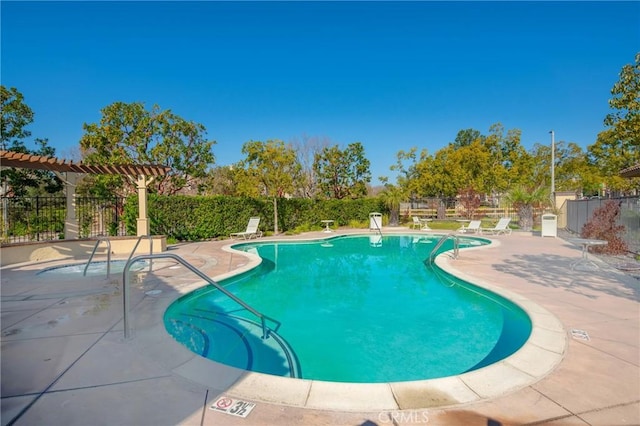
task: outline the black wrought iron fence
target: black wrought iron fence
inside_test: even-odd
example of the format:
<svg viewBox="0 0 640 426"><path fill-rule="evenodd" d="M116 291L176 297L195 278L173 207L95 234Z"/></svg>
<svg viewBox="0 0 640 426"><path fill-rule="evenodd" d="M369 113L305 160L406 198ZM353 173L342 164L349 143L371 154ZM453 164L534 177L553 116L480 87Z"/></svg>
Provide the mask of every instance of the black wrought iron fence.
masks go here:
<svg viewBox="0 0 640 426"><path fill-rule="evenodd" d="M39 196L37 197L1 197L2 217L0 223L3 243L12 243L64 239L64 226L67 213L66 198L57 196L53 197ZM75 201L78 226L80 238L108 235L112 236L125 235L125 226L122 219L123 210L125 199L118 197L103 198L77 197Z"/></svg>

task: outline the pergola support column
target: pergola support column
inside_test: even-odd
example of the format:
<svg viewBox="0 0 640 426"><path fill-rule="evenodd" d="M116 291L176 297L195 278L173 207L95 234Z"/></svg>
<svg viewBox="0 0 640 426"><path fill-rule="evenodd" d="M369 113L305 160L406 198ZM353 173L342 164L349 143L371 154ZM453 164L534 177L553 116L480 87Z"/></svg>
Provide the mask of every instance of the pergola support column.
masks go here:
<svg viewBox="0 0 640 426"><path fill-rule="evenodd" d="M77 183L80 177L79 173L69 172L65 173L65 176L55 170L54 172L64 184L64 190L66 198L66 212L64 230L64 236L66 240L77 239L79 235L79 228L76 213L76 189Z"/></svg>
<svg viewBox="0 0 640 426"><path fill-rule="evenodd" d="M147 199L147 189L149 184L153 181L153 177L148 180L146 175L138 175L137 181L136 181L138 193L138 207L137 230L137 236L145 236L150 235L150 228L148 216Z"/></svg>

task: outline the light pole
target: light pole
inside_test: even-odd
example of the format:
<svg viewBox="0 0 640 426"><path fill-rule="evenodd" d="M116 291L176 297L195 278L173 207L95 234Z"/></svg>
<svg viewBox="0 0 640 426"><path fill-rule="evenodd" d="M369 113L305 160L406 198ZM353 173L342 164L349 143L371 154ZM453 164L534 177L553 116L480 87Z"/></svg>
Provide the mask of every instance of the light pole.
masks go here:
<svg viewBox="0 0 640 426"><path fill-rule="evenodd" d="M552 129L549 133L551 134L551 195L552 207L556 208L555 207L555 147L554 132Z"/></svg>

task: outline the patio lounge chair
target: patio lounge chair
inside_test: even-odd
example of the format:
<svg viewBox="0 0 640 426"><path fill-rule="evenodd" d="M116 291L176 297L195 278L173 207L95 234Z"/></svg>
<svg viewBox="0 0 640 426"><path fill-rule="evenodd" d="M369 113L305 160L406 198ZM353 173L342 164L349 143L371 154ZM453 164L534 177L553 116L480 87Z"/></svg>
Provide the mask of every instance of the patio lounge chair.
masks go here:
<svg viewBox="0 0 640 426"><path fill-rule="evenodd" d="M472 220L466 225L467 226L463 225L458 229L458 232L465 233L474 233L476 234L480 232L481 221L479 220Z"/></svg>
<svg viewBox="0 0 640 426"><path fill-rule="evenodd" d="M232 238L238 238L242 237L244 239L258 238L262 236L262 232L258 230L258 228L260 221L260 217L250 217L246 230L243 232L231 233L230 236Z"/></svg>
<svg viewBox="0 0 640 426"><path fill-rule="evenodd" d="M428 230L432 230L431 229L428 225L428 219L422 219L416 216L413 216L412 219L413 219L413 223L411 225L412 229Z"/></svg>
<svg viewBox="0 0 640 426"><path fill-rule="evenodd" d="M512 218L507 217L505 218L501 218L498 222L494 228L480 228L480 234L487 234L498 235L503 234L507 235L511 234L511 230L508 226Z"/></svg>
<svg viewBox="0 0 640 426"><path fill-rule="evenodd" d="M420 221L419 217L415 216L412 217L413 223L411 224L411 228L414 229L420 229L422 225Z"/></svg>

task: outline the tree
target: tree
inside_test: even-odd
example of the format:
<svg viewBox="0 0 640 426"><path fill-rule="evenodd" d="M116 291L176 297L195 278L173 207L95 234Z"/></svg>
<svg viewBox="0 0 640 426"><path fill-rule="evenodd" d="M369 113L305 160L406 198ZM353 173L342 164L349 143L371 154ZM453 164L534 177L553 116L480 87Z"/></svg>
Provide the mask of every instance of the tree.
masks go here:
<svg viewBox="0 0 640 426"><path fill-rule="evenodd" d="M34 114L30 107L24 101L24 96L14 87L7 89L3 84L0 88L0 99L2 106L2 119L0 123L0 141L2 150L8 150L11 143L20 142L31 135L31 132L25 129L34 119Z"/></svg>
<svg viewBox="0 0 640 426"><path fill-rule="evenodd" d="M418 173L416 169L418 164L417 157L417 148L413 147L408 151L400 150L396 155L396 163L390 167L390 170L397 173L396 182L411 198L417 196L420 189L413 186L417 178ZM421 158L428 156L428 152L424 149L421 154ZM385 183L388 181L388 177L382 177Z"/></svg>
<svg viewBox="0 0 640 426"><path fill-rule="evenodd" d="M371 181L370 166L369 160L365 157L364 148L360 142L356 142L348 145L345 150L340 150L337 145L326 147L319 153L315 155L314 162L314 168L318 181L319 192L326 197L331 198L342 199L347 197L354 198L362 197L367 195L367 184Z"/></svg>
<svg viewBox="0 0 640 426"><path fill-rule="evenodd" d="M390 212L389 225L392 226L399 226L399 217L400 203L406 199L406 194L400 186L395 185L386 183L384 190L379 194L380 198L383 202Z"/></svg>
<svg viewBox="0 0 640 426"><path fill-rule="evenodd" d="M602 180L600 173L588 161L584 152L580 146L572 142L559 141L555 143L555 191L572 191L590 194L597 190L599 184ZM551 149L550 145L535 143L529 154L530 159L528 172L526 172L527 180L519 183L520 185L537 186L545 186L550 188L551 184L550 170L551 166Z"/></svg>
<svg viewBox="0 0 640 426"><path fill-rule="evenodd" d="M636 164L640 163L640 154L639 147L628 144L617 139L615 132L611 129L607 129L598 134L598 138L596 142L588 147L589 162L597 172L599 178L595 186L605 185L609 188L620 191L627 191L638 187L639 183L637 178L631 179L624 179L618 175L621 170Z"/></svg>
<svg viewBox="0 0 640 426"><path fill-rule="evenodd" d="M470 129L460 130L457 134L455 140L452 144L455 149L462 148L469 145L475 141L484 138L481 134L481 132L477 130L469 128Z"/></svg>
<svg viewBox="0 0 640 426"><path fill-rule="evenodd" d="M636 147L640 146L640 52L635 55L635 64L628 64L623 67L619 75L620 79L614 85L611 91L612 97L609 101L609 106L614 110L605 117L604 124L610 126L617 140L629 145Z"/></svg>
<svg viewBox="0 0 640 426"><path fill-rule="evenodd" d="M309 137L305 135L301 141L294 141L292 144L293 149L297 152L298 161L301 167L301 174L300 179L296 186L296 194L301 197L306 198L312 198L318 196L318 179L314 167L314 159L321 153L323 149L329 146L330 142L327 138Z"/></svg>
<svg viewBox="0 0 640 426"><path fill-rule="evenodd" d="M198 179L203 178L215 159L212 148L216 141L205 140L206 129L203 125L186 120L174 114L169 110L162 110L155 104L151 110L146 110L143 103L130 103L116 102L102 109L102 117L99 123L84 124L85 133L81 139L80 144L86 164L154 164L167 166L172 169L166 176L158 177L150 188L160 194L172 194L187 186L196 185ZM130 192L136 189L134 183L126 181L120 176L101 176L95 178L98 189L110 193Z"/></svg>
<svg viewBox="0 0 640 426"><path fill-rule="evenodd" d="M215 167L209 170L206 177L202 180L199 191L205 195L221 195L232 196L237 195L237 190L236 167L232 166L221 166Z"/></svg>
<svg viewBox="0 0 640 426"><path fill-rule="evenodd" d="M297 160L296 151L279 140L270 140L266 142L250 141L244 144L241 152L247 156L240 164L238 189L242 194L251 196L260 195L273 198L274 212L274 232L278 234L278 199L292 194L295 189L295 183L299 177L301 167Z"/></svg>
<svg viewBox="0 0 640 426"><path fill-rule="evenodd" d="M8 89L4 86L0 86L0 99L2 104L1 135L0 141L2 150L17 152L26 154L51 157L55 156L55 148L49 146L47 139L35 138L36 149L27 148L25 141L32 133L25 128L34 121L34 113L24 101L23 95L15 88ZM62 183L52 172L44 170L13 168L0 170L0 176L3 183L2 196L18 196L49 194L57 193L62 190Z"/></svg>
<svg viewBox="0 0 640 426"><path fill-rule="evenodd" d="M511 204L517 209L519 219L518 223L521 229L525 231L529 231L533 228L534 214L534 208L550 205L550 197L549 189L543 186L533 187L533 188L520 185L512 189L506 196L506 201Z"/></svg>
<svg viewBox="0 0 640 426"><path fill-rule="evenodd" d="M606 178L605 182L607 186L616 189L625 190L638 185L638 180L630 181L621 179L618 175L620 170L640 163L640 52L635 57L635 64L628 64L623 67L619 75L619 81L615 83L611 91L612 97L608 102L612 110L604 119L604 123L607 128L598 135L596 142L588 147L589 159Z"/></svg>
<svg viewBox="0 0 640 426"><path fill-rule="evenodd" d="M530 184L530 172L532 168L532 161L531 157L521 143L521 131L518 129L509 129L504 137L500 133L499 142L499 153L500 151L499 163L501 167L502 174L499 180L499 186L493 189L498 192L503 192L514 185ZM501 132L503 128L500 126Z"/></svg>
<svg viewBox="0 0 640 426"><path fill-rule="evenodd" d="M474 219L476 210L480 207L481 203L480 195L470 186L461 191L458 195L458 199L460 203L464 209L464 217L471 220Z"/></svg>
<svg viewBox="0 0 640 426"><path fill-rule="evenodd" d="M516 129L509 130L505 136L503 127L499 122L490 127L488 136L481 135L479 131L472 129L461 130L454 141L431 155L424 149L418 159L416 147L407 152L400 151L397 156L397 164L392 166L392 170L399 172L398 183L413 196L424 197L456 197L460 191L472 186L479 194L495 195L504 192L510 185L521 182L525 173L530 167L525 151L520 142L520 131ZM410 164L406 165L407 160Z"/></svg>
<svg viewBox="0 0 640 426"><path fill-rule="evenodd" d="M556 144L556 150L555 157L556 161L555 172L555 189L558 191L576 191L580 189L584 193L592 193L597 192L598 186L602 179L596 169L588 161L587 157L581 147L573 142L566 143L561 141Z"/></svg>

